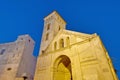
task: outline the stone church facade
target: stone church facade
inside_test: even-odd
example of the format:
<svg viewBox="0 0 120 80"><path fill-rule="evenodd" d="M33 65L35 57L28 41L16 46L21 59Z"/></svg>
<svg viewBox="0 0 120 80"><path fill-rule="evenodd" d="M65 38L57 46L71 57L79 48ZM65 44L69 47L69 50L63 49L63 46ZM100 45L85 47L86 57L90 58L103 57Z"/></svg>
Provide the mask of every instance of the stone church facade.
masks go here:
<svg viewBox="0 0 120 80"><path fill-rule="evenodd" d="M0 44L0 80L33 80L34 76L35 67L36 63L36 59L37 60L33 55L34 44L35 44L32 38L28 35L22 35L18 37L16 41L8 43Z"/></svg>
<svg viewBox="0 0 120 80"><path fill-rule="evenodd" d="M102 43L101 39L100 38L97 34L88 34L77 32L72 31L68 30L65 29L66 25L66 23L59 14L55 11L51 13L51 14L44 18L44 28L41 43L39 55L37 61L36 69L35 73L34 80L118 80L118 79L115 72L110 58L105 48Z"/></svg>

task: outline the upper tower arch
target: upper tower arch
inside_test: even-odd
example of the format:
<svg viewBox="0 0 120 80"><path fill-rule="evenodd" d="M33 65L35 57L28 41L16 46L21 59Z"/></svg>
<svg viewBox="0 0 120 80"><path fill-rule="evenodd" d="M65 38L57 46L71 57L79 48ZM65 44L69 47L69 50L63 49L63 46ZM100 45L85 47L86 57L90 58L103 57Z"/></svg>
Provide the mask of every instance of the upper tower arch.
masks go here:
<svg viewBox="0 0 120 80"><path fill-rule="evenodd" d="M44 18L44 26L48 25L49 24L50 24L52 25L52 29L53 27L55 31L56 30L65 29L66 23L62 17L55 11L53 11L53 12Z"/></svg>

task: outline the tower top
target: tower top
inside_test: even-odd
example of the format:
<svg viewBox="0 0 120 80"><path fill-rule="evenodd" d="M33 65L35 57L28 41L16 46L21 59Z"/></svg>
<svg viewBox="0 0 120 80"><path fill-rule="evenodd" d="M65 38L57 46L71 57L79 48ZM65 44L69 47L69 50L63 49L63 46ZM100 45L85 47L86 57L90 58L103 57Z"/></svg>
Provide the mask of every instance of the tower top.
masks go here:
<svg viewBox="0 0 120 80"><path fill-rule="evenodd" d="M52 18L52 17L56 19L56 20L60 20L62 23L66 24L65 20L59 15L57 11L54 11L43 19L46 21Z"/></svg>

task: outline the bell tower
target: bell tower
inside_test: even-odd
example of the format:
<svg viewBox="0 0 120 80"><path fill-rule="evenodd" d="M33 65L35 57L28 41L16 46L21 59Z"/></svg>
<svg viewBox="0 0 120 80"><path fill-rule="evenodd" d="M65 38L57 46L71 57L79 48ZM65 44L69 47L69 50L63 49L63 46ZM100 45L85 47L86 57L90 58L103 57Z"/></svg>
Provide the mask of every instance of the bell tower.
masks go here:
<svg viewBox="0 0 120 80"><path fill-rule="evenodd" d="M65 29L66 23L59 14L55 11L54 10L51 14L44 18L44 26L42 38L41 43L41 49L39 55L42 54L44 54L47 49L47 48L51 42L60 30L61 30Z"/></svg>

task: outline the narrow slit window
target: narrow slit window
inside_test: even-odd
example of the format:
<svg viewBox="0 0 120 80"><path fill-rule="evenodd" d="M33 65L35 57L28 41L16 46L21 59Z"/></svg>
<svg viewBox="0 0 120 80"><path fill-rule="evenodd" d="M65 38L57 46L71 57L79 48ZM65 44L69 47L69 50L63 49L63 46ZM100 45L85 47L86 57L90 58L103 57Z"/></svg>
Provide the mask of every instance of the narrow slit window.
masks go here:
<svg viewBox="0 0 120 80"><path fill-rule="evenodd" d="M60 31L61 27L60 29L60 25L58 30Z"/></svg>
<svg viewBox="0 0 120 80"><path fill-rule="evenodd" d="M57 42L55 42L54 45L54 50L58 49L57 48Z"/></svg>
<svg viewBox="0 0 120 80"><path fill-rule="evenodd" d="M0 55L3 55L5 51L5 49L2 49L1 53L0 51Z"/></svg>
<svg viewBox="0 0 120 80"><path fill-rule="evenodd" d="M12 70L12 68L7 68L7 72L8 71Z"/></svg>
<svg viewBox="0 0 120 80"><path fill-rule="evenodd" d="M46 39L44 40L48 40L49 34L47 32L46 37Z"/></svg>
<svg viewBox="0 0 120 80"><path fill-rule="evenodd" d="M68 36L66 39L67 46L71 45L70 44L70 40Z"/></svg>
<svg viewBox="0 0 120 80"><path fill-rule="evenodd" d="M51 29L50 28L50 24L47 25L47 30Z"/></svg>

